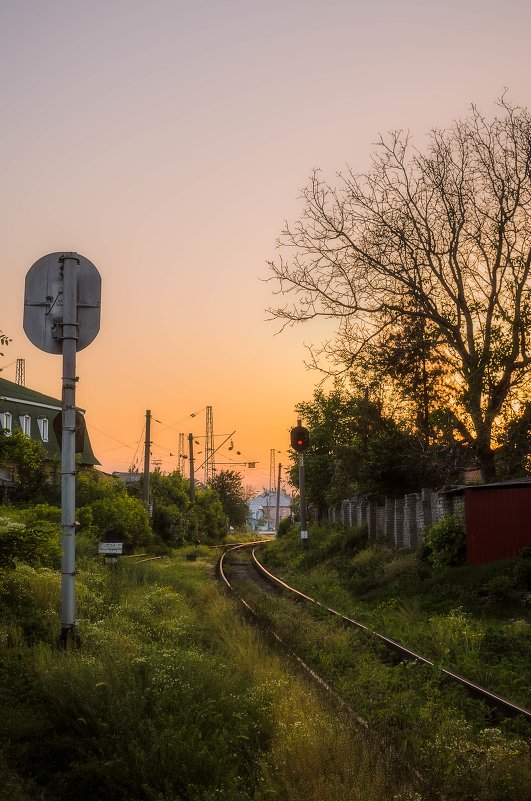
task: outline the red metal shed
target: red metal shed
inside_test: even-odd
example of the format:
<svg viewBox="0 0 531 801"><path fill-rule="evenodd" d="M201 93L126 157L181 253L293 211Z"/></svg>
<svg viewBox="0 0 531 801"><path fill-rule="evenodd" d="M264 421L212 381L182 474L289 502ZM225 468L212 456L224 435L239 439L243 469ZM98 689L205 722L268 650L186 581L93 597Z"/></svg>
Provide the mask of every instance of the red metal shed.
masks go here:
<svg viewBox="0 0 531 801"><path fill-rule="evenodd" d="M469 486L464 488L465 520L468 564L479 565L514 556L524 547L531 545L531 480L525 479L494 484Z"/></svg>

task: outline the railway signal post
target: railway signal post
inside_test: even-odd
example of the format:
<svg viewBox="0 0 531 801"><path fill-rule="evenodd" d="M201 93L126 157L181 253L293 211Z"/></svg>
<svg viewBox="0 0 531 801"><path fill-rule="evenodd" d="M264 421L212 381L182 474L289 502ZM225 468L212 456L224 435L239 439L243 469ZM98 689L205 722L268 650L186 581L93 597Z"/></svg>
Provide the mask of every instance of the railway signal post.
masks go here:
<svg viewBox="0 0 531 801"><path fill-rule="evenodd" d="M305 484L304 453L309 445L309 430L301 425L301 420L298 420L297 426L291 429L290 436L291 446L299 455L299 482L300 504L300 515L301 529L300 536L302 545L305 546L308 540L307 521L307 510L305 496Z"/></svg>
<svg viewBox="0 0 531 801"><path fill-rule="evenodd" d="M76 410L75 406L76 372L76 353L91 343L99 331L100 320L101 278L97 269L88 259L76 253L60 252L46 255L33 264L26 276L23 325L26 335L35 346L46 352L63 356L61 435L59 442L61 450L61 514L62 536L61 591L61 623L60 644L66 648L69 640L76 644L75 625L75 496Z"/></svg>

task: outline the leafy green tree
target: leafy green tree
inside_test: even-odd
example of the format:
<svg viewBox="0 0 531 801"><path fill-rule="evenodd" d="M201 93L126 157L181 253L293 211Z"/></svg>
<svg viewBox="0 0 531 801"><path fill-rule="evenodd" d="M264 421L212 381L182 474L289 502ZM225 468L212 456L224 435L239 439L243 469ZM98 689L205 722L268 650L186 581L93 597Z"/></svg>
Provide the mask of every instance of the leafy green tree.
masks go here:
<svg viewBox="0 0 531 801"><path fill-rule="evenodd" d="M156 470L150 477L151 495L153 502L152 522L154 531L166 544L173 546L181 545L186 542L191 542L197 537L197 521L189 495L189 482L177 471L165 475Z"/></svg>
<svg viewBox="0 0 531 801"><path fill-rule="evenodd" d="M124 481L110 478L95 470L86 470L79 473L76 482L76 499L78 507L78 518L84 529L97 535L102 538L106 535L113 535L134 546L145 547L152 541L153 537L149 516L144 504L137 498L129 496Z"/></svg>
<svg viewBox="0 0 531 801"><path fill-rule="evenodd" d="M417 436L382 414L380 405L370 401L366 393L360 397L352 396L338 386L327 395L321 390L317 390L312 401L299 404L295 409L310 430L310 446L305 455L305 477L307 500L317 509L317 517L321 519L329 506L355 494L365 495L377 498L397 496L424 487L436 486L443 483L431 450L426 451L421 445ZM295 455L291 475L292 483L298 487L298 460Z"/></svg>
<svg viewBox="0 0 531 801"><path fill-rule="evenodd" d="M369 360L364 369L368 374L370 382L377 385L382 382L382 377L387 377L400 394L402 417L405 410L409 421L417 433L426 450L435 439L431 416L434 411L444 406L443 386L447 371L439 351L442 346L441 339L436 330L423 319L413 317L402 319L391 327L368 348Z"/></svg>
<svg viewBox="0 0 531 801"><path fill-rule="evenodd" d="M229 522L217 493L210 486L203 489L197 489L196 496L195 511L197 522L197 539L201 542L216 543L222 541L227 533Z"/></svg>
<svg viewBox="0 0 531 801"><path fill-rule="evenodd" d="M531 451L531 402L527 402L518 417L508 422L502 437L502 442L496 453L496 459L497 475L502 479L520 478L529 475L531 471L530 455Z"/></svg>
<svg viewBox="0 0 531 801"><path fill-rule="evenodd" d="M211 488L217 493L221 502L224 512L228 518L229 524L235 528L241 528L246 525L249 513L247 502L249 498L247 491L243 485L243 478L239 472L232 470L222 470L214 476L210 484Z"/></svg>
<svg viewBox="0 0 531 801"><path fill-rule="evenodd" d="M196 488L195 501L191 503L189 483L177 470L167 475L155 471L151 476L151 494L153 501L153 530L167 545L174 546L198 542L220 542L227 532L228 521L218 496L211 488Z"/></svg>
<svg viewBox="0 0 531 801"><path fill-rule="evenodd" d="M0 441L0 458L6 462L13 463L16 468L16 480L15 501L32 501L43 500L46 495L46 486L49 482L46 460L46 451L43 444L27 436L19 429L15 429L10 436L1 436Z"/></svg>
<svg viewBox="0 0 531 801"><path fill-rule="evenodd" d="M424 153L414 148L407 133L398 130L380 139L369 173L362 175L348 168L332 186L315 171L302 195L305 206L297 223L286 226L280 238L281 256L270 263L271 273L287 303L269 311L287 325L320 317L337 320L337 335L313 355L316 365L329 372L350 370L366 360L375 341L382 342L397 328L405 331L418 320L443 346L444 371L455 379L446 385L447 403L458 420L461 439L474 451L485 481L494 479L498 425L527 399L531 351L531 117L528 110L514 106L502 96L499 115L488 121L474 105L466 118L457 121L447 130L432 129Z"/></svg>

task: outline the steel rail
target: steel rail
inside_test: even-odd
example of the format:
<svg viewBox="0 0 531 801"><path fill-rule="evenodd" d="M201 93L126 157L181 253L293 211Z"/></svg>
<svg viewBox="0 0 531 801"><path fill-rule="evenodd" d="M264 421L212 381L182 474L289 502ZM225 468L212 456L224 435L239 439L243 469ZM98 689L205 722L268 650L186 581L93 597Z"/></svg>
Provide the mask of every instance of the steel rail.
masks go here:
<svg viewBox="0 0 531 801"><path fill-rule="evenodd" d="M424 664L433 668L437 667L432 661L395 641L371 629L362 623L349 617L292 587L270 572L258 559L253 548L252 555L253 561L258 570L269 580L286 590L311 603L323 609L346 622L366 632L404 659ZM452 680L462 685L472 695L483 700L490 706L502 712L506 716L522 715L531 722L531 711L489 690L446 668L440 667L440 671Z"/></svg>
<svg viewBox="0 0 531 801"><path fill-rule="evenodd" d="M313 680L327 691L330 695L334 697L337 703L351 714L358 725L367 730L369 725L365 719L358 715L355 711L342 696L304 661L295 652L290 649L291 656L297 663ZM234 550L268 542L270 540L261 540L256 543L245 543L233 546L224 552L219 559L217 564L219 576L224 582L229 590L235 594L239 600L244 606L255 618L259 619L259 615L241 595L237 592L235 588L230 582L224 570L223 565L224 559L227 554ZM281 637L274 631L268 627L269 632L278 643L284 647L288 646Z"/></svg>

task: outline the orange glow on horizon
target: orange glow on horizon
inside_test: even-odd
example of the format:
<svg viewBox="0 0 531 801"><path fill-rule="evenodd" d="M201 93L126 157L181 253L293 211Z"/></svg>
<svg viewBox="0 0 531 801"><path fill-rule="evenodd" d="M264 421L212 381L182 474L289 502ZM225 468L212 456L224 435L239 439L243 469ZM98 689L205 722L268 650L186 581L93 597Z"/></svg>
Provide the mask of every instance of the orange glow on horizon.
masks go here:
<svg viewBox="0 0 531 801"><path fill-rule="evenodd" d="M26 358L26 386L60 398L62 358L39 352L26 338L22 329L24 278L28 269L40 256L64 249L85 255L102 275L102 329L93 343L78 354L77 403L84 408L94 451L106 472L129 470L143 452L142 434L146 408L154 414L152 454L165 472L175 468L179 432L204 436L204 406L213 406L215 435L236 431L234 452L221 449L219 460L257 463L255 469L237 465L247 484L268 489L270 452L287 468L290 430L296 422L295 404L310 400L320 376L305 369L306 343L320 343L335 330L328 321L315 320L277 335L278 326L266 321L265 308L282 301L264 279L285 219L295 220L301 215L299 192L316 166L332 178L348 162L355 171L367 169L378 133L397 128L410 129L420 149L425 132L465 114L473 101L489 115L505 85L516 103L529 106L531 4L510 0L503 7L474 0L442 15L438 6L381 1L371 4L284 2L273 0L266 4L200 2L195 4L144 2L75 4L30 1L4 5L1 30L2 172L0 219L3 225L0 329L13 338L0 361L3 377L14 381L16 358Z"/></svg>

